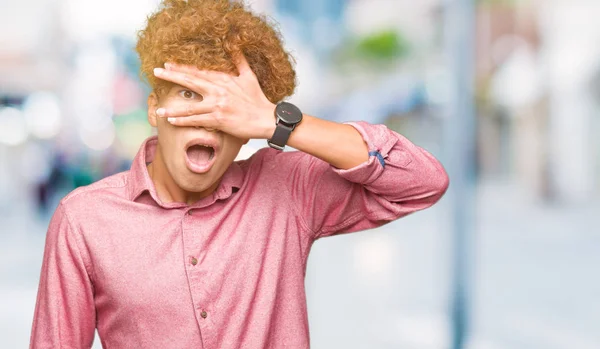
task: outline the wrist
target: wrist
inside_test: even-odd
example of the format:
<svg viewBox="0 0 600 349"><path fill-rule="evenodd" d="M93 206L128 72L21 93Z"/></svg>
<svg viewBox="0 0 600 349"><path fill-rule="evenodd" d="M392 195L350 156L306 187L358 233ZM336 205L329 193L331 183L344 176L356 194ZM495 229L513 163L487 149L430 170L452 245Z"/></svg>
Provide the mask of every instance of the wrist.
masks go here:
<svg viewBox="0 0 600 349"><path fill-rule="evenodd" d="M261 135L262 135L261 139L270 139L273 135L275 131L276 127L276 121L275 112L276 104L271 104L266 106L261 113L261 120L265 120L263 122Z"/></svg>
<svg viewBox="0 0 600 349"><path fill-rule="evenodd" d="M268 145L280 151L284 149L293 130L301 123L303 115L300 109L292 103L286 102L280 102L275 107L273 116L275 119L276 124L272 136L268 140Z"/></svg>

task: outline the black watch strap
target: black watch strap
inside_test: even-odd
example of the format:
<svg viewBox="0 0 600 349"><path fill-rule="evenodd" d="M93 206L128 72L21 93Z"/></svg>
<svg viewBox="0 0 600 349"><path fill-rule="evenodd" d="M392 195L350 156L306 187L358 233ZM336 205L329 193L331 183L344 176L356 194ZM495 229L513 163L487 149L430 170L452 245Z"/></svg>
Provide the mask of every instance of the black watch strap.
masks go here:
<svg viewBox="0 0 600 349"><path fill-rule="evenodd" d="M283 151L292 132L298 124L302 121L303 115L299 108L290 103L282 101L278 103L275 109L276 128L272 137L267 141L269 146L278 150Z"/></svg>
<svg viewBox="0 0 600 349"><path fill-rule="evenodd" d="M279 150L283 150L294 128L286 125L282 122L278 122L274 133L271 139L268 140L268 144L272 147Z"/></svg>

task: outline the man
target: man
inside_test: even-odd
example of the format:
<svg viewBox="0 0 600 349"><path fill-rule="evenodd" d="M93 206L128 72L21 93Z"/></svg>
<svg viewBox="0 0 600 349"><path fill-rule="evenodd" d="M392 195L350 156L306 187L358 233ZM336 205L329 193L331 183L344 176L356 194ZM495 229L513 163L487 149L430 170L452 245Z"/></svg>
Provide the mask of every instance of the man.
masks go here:
<svg viewBox="0 0 600 349"><path fill-rule="evenodd" d="M96 328L104 348L309 348L309 339L304 279L310 247L319 238L377 227L435 203L444 193L449 182L443 167L430 154L384 126L362 122L338 124L300 113L299 107L279 101L293 92L295 75L278 34L265 19L252 14L243 4L221 0L165 0L140 34L137 47L142 63L142 70L153 89L148 99L148 120L159 132L143 143L129 170L75 190L61 200L49 225L31 340L31 348L90 348ZM267 139L269 145L244 161L234 162L241 146L249 139ZM299 150L294 152L281 152L286 145Z"/></svg>

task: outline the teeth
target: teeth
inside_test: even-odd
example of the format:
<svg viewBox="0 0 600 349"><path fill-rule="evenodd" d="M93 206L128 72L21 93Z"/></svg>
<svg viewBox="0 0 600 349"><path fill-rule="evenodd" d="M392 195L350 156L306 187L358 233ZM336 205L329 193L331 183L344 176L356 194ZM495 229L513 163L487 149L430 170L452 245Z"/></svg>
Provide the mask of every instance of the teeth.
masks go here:
<svg viewBox="0 0 600 349"><path fill-rule="evenodd" d="M194 146L200 146L214 149L214 147L210 145L198 143L196 144L191 145Z"/></svg>

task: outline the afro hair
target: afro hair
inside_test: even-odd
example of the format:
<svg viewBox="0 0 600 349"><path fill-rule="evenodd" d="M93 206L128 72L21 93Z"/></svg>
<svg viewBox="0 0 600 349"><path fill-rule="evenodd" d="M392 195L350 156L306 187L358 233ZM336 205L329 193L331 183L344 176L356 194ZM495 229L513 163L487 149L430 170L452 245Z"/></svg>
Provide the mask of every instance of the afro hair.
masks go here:
<svg viewBox="0 0 600 349"><path fill-rule="evenodd" d="M292 65L293 58L283 47L281 35L275 24L270 22L265 16L253 14L241 1L217 0L163 0L157 11L148 17L146 28L139 32L136 48L141 60L141 73L152 89L160 95L170 84L153 76L153 68L164 66L165 61L195 66L199 69L218 71L231 74L238 73L232 58L239 53L243 53L256 76L265 95L271 102L276 103L293 94L296 84L296 75Z"/></svg>

